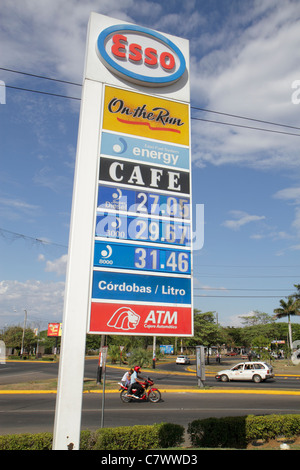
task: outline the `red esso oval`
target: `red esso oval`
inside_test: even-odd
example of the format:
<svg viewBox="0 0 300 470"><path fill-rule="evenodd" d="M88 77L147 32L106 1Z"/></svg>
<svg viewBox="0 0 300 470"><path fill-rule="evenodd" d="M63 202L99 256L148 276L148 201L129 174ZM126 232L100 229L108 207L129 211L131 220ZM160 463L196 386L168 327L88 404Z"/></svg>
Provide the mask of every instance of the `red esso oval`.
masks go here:
<svg viewBox="0 0 300 470"><path fill-rule="evenodd" d="M110 71L123 79L146 86L166 86L175 82L181 78L186 69L186 65L184 56L177 45L168 38L160 33L135 25L114 25L103 30L99 35L97 41L97 53L100 59Z"/></svg>
<svg viewBox="0 0 300 470"><path fill-rule="evenodd" d="M151 47L146 47L143 51L143 47L139 44L135 43L128 44L127 37L121 34L115 34L112 38L112 43L111 51L114 56L119 59L127 59L133 62L139 63L143 62L146 66L155 66L159 64L164 69L168 71L172 71L175 66L175 59L173 54L169 51L161 52L158 58L158 51Z"/></svg>

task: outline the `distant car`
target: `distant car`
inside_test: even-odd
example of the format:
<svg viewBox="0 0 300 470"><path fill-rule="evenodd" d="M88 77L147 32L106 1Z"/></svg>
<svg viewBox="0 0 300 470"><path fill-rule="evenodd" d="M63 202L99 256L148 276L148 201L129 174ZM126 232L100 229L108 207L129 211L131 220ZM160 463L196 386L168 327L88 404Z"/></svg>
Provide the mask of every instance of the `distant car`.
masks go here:
<svg viewBox="0 0 300 470"><path fill-rule="evenodd" d="M251 380L258 383L267 379L274 378L273 368L268 363L264 362L256 362L248 362L240 363L236 365L230 369L221 371L216 374L215 378L220 381L225 382L233 380Z"/></svg>
<svg viewBox="0 0 300 470"><path fill-rule="evenodd" d="M177 356L176 360L176 364L190 364L190 360L188 356L184 355L181 355Z"/></svg>
<svg viewBox="0 0 300 470"><path fill-rule="evenodd" d="M236 356L239 354L237 352L233 351L229 352L228 352L224 355L227 356Z"/></svg>

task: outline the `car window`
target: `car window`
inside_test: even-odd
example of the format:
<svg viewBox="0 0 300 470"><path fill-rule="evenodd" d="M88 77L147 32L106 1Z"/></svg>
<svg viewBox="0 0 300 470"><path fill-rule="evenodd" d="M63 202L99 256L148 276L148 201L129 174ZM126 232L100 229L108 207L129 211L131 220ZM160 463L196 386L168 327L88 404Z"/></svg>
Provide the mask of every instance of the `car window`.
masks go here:
<svg viewBox="0 0 300 470"><path fill-rule="evenodd" d="M243 364L239 364L235 366L231 369L234 370L238 370L243 368Z"/></svg>
<svg viewBox="0 0 300 470"><path fill-rule="evenodd" d="M262 364L256 363L254 365L255 370L256 369L264 369L264 366Z"/></svg>

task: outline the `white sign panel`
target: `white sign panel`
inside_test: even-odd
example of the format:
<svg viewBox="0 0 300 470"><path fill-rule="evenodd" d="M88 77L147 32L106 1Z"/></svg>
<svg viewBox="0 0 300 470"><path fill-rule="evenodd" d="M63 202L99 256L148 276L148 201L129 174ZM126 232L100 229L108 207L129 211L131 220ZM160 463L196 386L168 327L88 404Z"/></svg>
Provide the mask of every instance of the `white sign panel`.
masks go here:
<svg viewBox="0 0 300 470"><path fill-rule="evenodd" d="M108 17L92 13L90 19L87 46L87 52L85 74L85 78L112 85L124 87L137 91L152 93L189 103L190 99L189 74L189 41L170 35L165 34Z"/></svg>
<svg viewBox="0 0 300 470"><path fill-rule="evenodd" d="M54 449L79 449L82 392L87 324L90 332L112 334L139 334L192 335L192 297L191 282L192 270L191 241L187 238L191 228L190 140L189 107L189 43L185 40L93 13L89 22L75 171L67 273L53 445ZM127 233L122 237L120 210L128 220L124 223ZM106 327L112 327L109 333L103 329L104 322ZM105 310L105 323L100 317ZM139 299L134 299L137 290Z"/></svg>

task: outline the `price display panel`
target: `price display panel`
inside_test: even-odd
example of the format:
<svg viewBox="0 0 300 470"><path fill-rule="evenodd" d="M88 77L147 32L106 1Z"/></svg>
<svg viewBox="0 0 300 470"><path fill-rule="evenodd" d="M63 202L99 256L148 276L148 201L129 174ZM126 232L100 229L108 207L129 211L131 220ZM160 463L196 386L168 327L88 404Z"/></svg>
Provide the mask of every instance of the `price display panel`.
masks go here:
<svg viewBox="0 0 300 470"><path fill-rule="evenodd" d="M126 240L131 240L156 243L165 244L174 244L182 246L190 246L191 242L191 233L190 224L168 220L161 220L150 218L127 216L120 216L108 213L108 214L97 214L95 236L98 237L103 237Z"/></svg>
<svg viewBox="0 0 300 470"><path fill-rule="evenodd" d="M157 245L147 246L148 245L139 246L121 243L108 243L104 241L95 241L94 258L94 267L103 267L150 271L189 274L191 273L191 258L190 251L185 251L178 249L171 249L163 247L157 247Z"/></svg>
<svg viewBox="0 0 300 470"><path fill-rule="evenodd" d="M190 200L188 196L166 195L147 191L135 190L119 187L110 187L99 185L97 210L108 210L128 212L133 212L138 214L162 216L173 218L177 218L186 220L190 220Z"/></svg>

